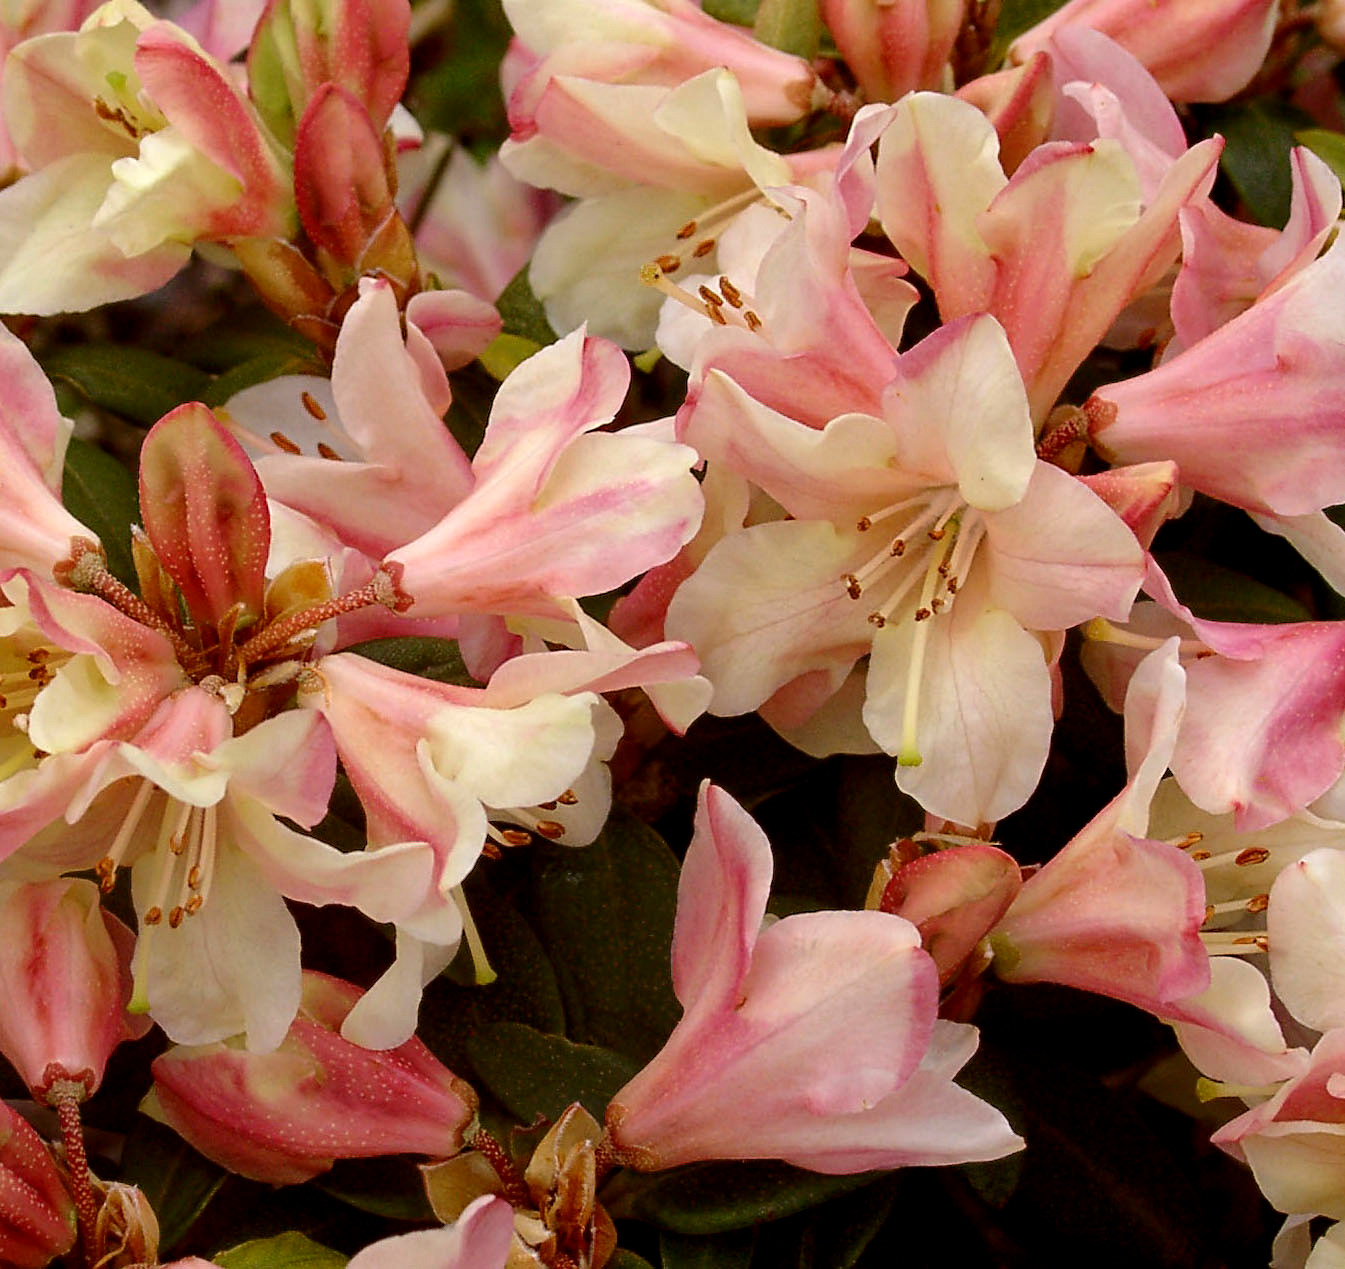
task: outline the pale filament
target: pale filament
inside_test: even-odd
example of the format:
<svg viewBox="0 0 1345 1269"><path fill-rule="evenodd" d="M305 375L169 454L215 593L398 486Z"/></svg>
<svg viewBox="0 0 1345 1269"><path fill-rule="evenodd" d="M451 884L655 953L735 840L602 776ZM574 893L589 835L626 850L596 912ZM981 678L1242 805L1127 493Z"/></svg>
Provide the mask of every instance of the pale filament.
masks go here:
<svg viewBox="0 0 1345 1269"><path fill-rule="evenodd" d="M464 935L473 961L475 981L478 986L488 985L496 980L497 975L489 963L487 955L461 886L452 887L450 894L460 913L463 924Z"/></svg>
<svg viewBox="0 0 1345 1269"><path fill-rule="evenodd" d="M1083 628L1084 637L1092 641L1109 643L1120 646L1152 651L1164 645L1168 640L1161 637L1142 635L1116 626L1104 618L1098 617L1088 622ZM1179 654L1201 658L1214 655L1214 651L1198 639L1181 639L1178 646Z"/></svg>
<svg viewBox="0 0 1345 1269"><path fill-rule="evenodd" d="M1208 955L1246 956L1263 954L1268 951L1268 939L1264 933L1242 933L1228 931L1224 932L1201 932L1200 938Z"/></svg>
<svg viewBox="0 0 1345 1269"><path fill-rule="evenodd" d="M661 259L643 265L640 271L641 281L719 326L734 326L756 332L761 331L763 324L761 318L748 304L747 296L722 275L718 280L722 295L702 283L695 294L667 278L666 259Z"/></svg>

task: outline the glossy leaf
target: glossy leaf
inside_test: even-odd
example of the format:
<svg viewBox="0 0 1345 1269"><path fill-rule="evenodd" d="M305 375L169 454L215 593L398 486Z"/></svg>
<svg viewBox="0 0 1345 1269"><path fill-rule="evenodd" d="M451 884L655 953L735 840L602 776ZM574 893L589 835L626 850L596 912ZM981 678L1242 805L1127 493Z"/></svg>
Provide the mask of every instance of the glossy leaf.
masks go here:
<svg viewBox="0 0 1345 1269"><path fill-rule="evenodd" d="M822 25L817 0L761 0L753 25L753 32L757 39L770 46L809 60L817 55L822 31Z"/></svg>
<svg viewBox="0 0 1345 1269"><path fill-rule="evenodd" d="M749 1269L756 1244L756 1233L753 1228L719 1235L712 1238L677 1234L665 1231L660 1234L659 1246L663 1269Z"/></svg>
<svg viewBox="0 0 1345 1269"><path fill-rule="evenodd" d="M838 1195L858 1190L884 1174L871 1172L845 1176L830 1176L801 1170L779 1162L699 1164L651 1176L631 1177L608 1205L614 1216L642 1219L664 1230L682 1234L710 1235L776 1220L817 1206Z"/></svg>
<svg viewBox="0 0 1345 1269"><path fill-rule="evenodd" d="M71 438L66 451L62 488L62 502L76 518L96 533L104 548L110 570L127 585L134 585L136 577L130 546L130 526L140 520L136 480L126 466L106 452L78 438Z"/></svg>
<svg viewBox="0 0 1345 1269"><path fill-rule="evenodd" d="M560 1036L549 1035L522 1024L505 1022L492 1025L468 1040L468 1055L478 1077L494 1096L525 1126L541 1115L553 1122L568 1105L578 1100L600 1122L612 1097L638 1071L637 1064L608 1049L574 1043Z"/></svg>
<svg viewBox="0 0 1345 1269"><path fill-rule="evenodd" d="M1295 140L1312 151L1327 164L1341 181L1345 183L1345 134L1325 129L1311 128L1295 132Z"/></svg>
<svg viewBox="0 0 1345 1269"><path fill-rule="evenodd" d="M440 682L464 686L480 686L467 671L456 641L426 636L410 636L377 639L353 645L345 649L392 668Z"/></svg>
<svg viewBox="0 0 1345 1269"><path fill-rule="evenodd" d="M349 1258L340 1253L313 1241L304 1235L296 1232L289 1232L272 1237L248 1241L213 1256L214 1263L222 1269L343 1269Z"/></svg>
<svg viewBox="0 0 1345 1269"><path fill-rule="evenodd" d="M496 307L502 317L502 333L521 337L541 346L555 342L558 337L547 320L543 306L532 290L528 276L528 269L525 265L511 280L496 301Z"/></svg>
<svg viewBox="0 0 1345 1269"><path fill-rule="evenodd" d="M417 1164L405 1155L379 1158L338 1160L330 1171L315 1180L315 1184L326 1193L359 1210L375 1215L408 1222L432 1222L434 1218L425 1194L423 1181Z"/></svg>
<svg viewBox="0 0 1345 1269"><path fill-rule="evenodd" d="M1264 225L1280 229L1288 218L1292 188L1289 151L1294 142L1295 132L1311 122L1302 112L1271 98L1258 99L1224 107L1210 107L1200 113L1207 133L1221 133L1226 141L1219 164L1252 218Z"/></svg>
<svg viewBox="0 0 1345 1269"><path fill-rule="evenodd" d="M677 860L658 834L627 813L616 810L595 843L581 850L539 846L531 885L529 915L555 967L567 1019L566 1034L578 1041L605 1046L643 1063L661 1047L681 1013L671 985L671 938L679 872Z"/></svg>
<svg viewBox="0 0 1345 1269"><path fill-rule="evenodd" d="M50 379L68 382L92 404L147 426L183 402L200 398L210 384L209 376L193 366L146 349L110 344L86 344L58 348L40 360L43 369Z"/></svg>
<svg viewBox="0 0 1345 1269"><path fill-rule="evenodd" d="M142 1114L135 1118L126 1140L118 1179L139 1188L152 1206L159 1221L161 1246L169 1251L180 1241L215 1197L229 1174L226 1170L202 1156L173 1131Z"/></svg>
<svg viewBox="0 0 1345 1269"><path fill-rule="evenodd" d="M755 20L760 0L706 0L702 7L706 13L720 21L741 26L752 26Z"/></svg>

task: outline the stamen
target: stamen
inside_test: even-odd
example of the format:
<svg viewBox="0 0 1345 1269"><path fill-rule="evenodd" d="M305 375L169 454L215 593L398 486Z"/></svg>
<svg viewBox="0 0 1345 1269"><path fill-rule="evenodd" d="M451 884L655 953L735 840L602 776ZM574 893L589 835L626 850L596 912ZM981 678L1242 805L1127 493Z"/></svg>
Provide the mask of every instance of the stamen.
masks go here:
<svg viewBox="0 0 1345 1269"><path fill-rule="evenodd" d="M718 279L718 284L724 299L734 308L741 308L743 304L742 294L732 283L727 276L721 275Z"/></svg>
<svg viewBox="0 0 1345 1269"><path fill-rule="evenodd" d="M549 840L555 841L564 836L565 826L558 821L550 820L539 820L534 828L536 832Z"/></svg>
<svg viewBox="0 0 1345 1269"><path fill-rule="evenodd" d="M186 827L195 808L189 804L170 799L165 806L154 850L155 870L152 882L150 902L142 918L142 925L157 926L163 919L163 910L177 857L181 853Z"/></svg>
<svg viewBox="0 0 1345 1269"><path fill-rule="evenodd" d="M327 414L313 396L306 391L301 391L301 403L308 414L317 420L324 422L327 418Z"/></svg>
<svg viewBox="0 0 1345 1269"><path fill-rule="evenodd" d="M1224 932L1201 932L1199 936L1209 956L1223 955L1243 956L1264 954L1268 951L1269 941L1265 934L1251 934L1228 931Z"/></svg>
<svg viewBox="0 0 1345 1269"><path fill-rule="evenodd" d="M498 976L490 965L477 928L471 914L461 885L452 888L450 893L459 910L463 922L464 934L473 962L475 983L479 986L485 986L495 981Z"/></svg>
<svg viewBox="0 0 1345 1269"><path fill-rule="evenodd" d="M282 432L276 430L269 433L269 439L280 449L288 453L296 455L302 454L302 448Z"/></svg>
<svg viewBox="0 0 1345 1269"><path fill-rule="evenodd" d="M80 593L95 594L137 622L162 634L169 640L180 660L190 660L194 651L176 630L169 625L144 601L108 571L101 547L85 538L73 538L69 558L54 566L53 574L59 583Z"/></svg>
<svg viewBox="0 0 1345 1269"><path fill-rule="evenodd" d="M903 717L902 739L897 757L900 766L920 766L923 760L918 746L917 731L920 690L922 686L923 666L928 640L929 625L922 624L917 626L908 667L905 705ZM927 568L916 617L920 621L920 610L926 610L927 617L930 602L939 580L938 567L940 559L936 553Z"/></svg>
<svg viewBox="0 0 1345 1269"><path fill-rule="evenodd" d="M125 854L131 838L139 824L155 787L149 780L142 779L108 852L94 867L102 893L110 893L115 886L115 872Z"/></svg>
<svg viewBox="0 0 1345 1269"><path fill-rule="evenodd" d="M1178 849L1185 851L1198 844L1203 840L1203 833L1199 831L1192 831L1180 838L1166 839L1165 843Z"/></svg>
<svg viewBox="0 0 1345 1269"><path fill-rule="evenodd" d="M708 304L716 308L722 307L724 303L723 298L702 283L698 288L697 294Z"/></svg>
<svg viewBox="0 0 1345 1269"><path fill-rule="evenodd" d="M1099 617L1091 620L1083 628L1084 637L1094 641L1111 643L1115 645L1152 651L1166 644L1166 639L1150 636L1145 636L1120 628L1103 618ZM1214 651L1201 641L1193 639L1181 639L1178 646L1179 654L1192 655L1199 658L1215 655Z"/></svg>
<svg viewBox="0 0 1345 1269"><path fill-rule="evenodd" d="M923 492L921 494L890 504L859 518L857 522L857 529L861 532L867 532L875 524L893 515L923 504L927 503L929 495Z"/></svg>
<svg viewBox="0 0 1345 1269"><path fill-rule="evenodd" d="M320 456L326 459L334 461L343 461L341 455L334 449L324 442L318 442L316 447Z"/></svg>
<svg viewBox="0 0 1345 1269"><path fill-rule="evenodd" d="M700 258L706 256L715 249L717 241L714 237L708 237L697 243L692 253L694 258Z"/></svg>
<svg viewBox="0 0 1345 1269"><path fill-rule="evenodd" d="M754 332L760 331L763 324L761 318L752 310L748 309L743 312L744 320L748 328Z"/></svg>
<svg viewBox="0 0 1345 1269"><path fill-rule="evenodd" d="M395 612L404 612L414 602L399 586L402 567L394 562L381 565L374 578L364 586L331 600L290 614L271 623L236 649L240 666L256 663L266 656L283 648L295 638L333 618L368 607L383 606Z"/></svg>
<svg viewBox="0 0 1345 1269"><path fill-rule="evenodd" d="M557 802L562 805L567 806L576 805L579 801L578 796L573 789L567 789L557 797Z"/></svg>
<svg viewBox="0 0 1345 1269"><path fill-rule="evenodd" d="M669 254L658 256L654 263L660 268L663 273L668 274L674 273L682 267L682 261L678 256Z"/></svg>

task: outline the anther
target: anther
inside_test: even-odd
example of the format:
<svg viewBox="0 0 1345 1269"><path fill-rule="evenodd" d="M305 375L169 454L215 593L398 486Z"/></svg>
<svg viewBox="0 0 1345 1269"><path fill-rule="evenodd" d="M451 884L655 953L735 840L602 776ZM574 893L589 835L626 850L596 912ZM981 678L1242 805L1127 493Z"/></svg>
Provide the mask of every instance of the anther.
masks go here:
<svg viewBox="0 0 1345 1269"><path fill-rule="evenodd" d="M903 539L898 538L892 542L889 552L891 556L898 557L903 555L907 546Z"/></svg>
<svg viewBox="0 0 1345 1269"><path fill-rule="evenodd" d="M499 832L501 837L508 846L519 847L530 845L533 836L528 832L517 829L504 829Z"/></svg>
<svg viewBox="0 0 1345 1269"><path fill-rule="evenodd" d="M1245 906L1248 913L1257 914L1264 912L1268 908L1269 900L1269 893L1262 893L1254 896L1248 900Z"/></svg>
<svg viewBox="0 0 1345 1269"><path fill-rule="evenodd" d="M168 918L168 923L171 929L175 929L179 928L186 914L182 906L175 906L170 912Z"/></svg>
<svg viewBox="0 0 1345 1269"><path fill-rule="evenodd" d="M288 453L297 455L302 453L301 447L280 431L272 431L269 435L270 440L280 449Z"/></svg>
<svg viewBox="0 0 1345 1269"><path fill-rule="evenodd" d="M921 622L929 619L934 614L931 608L922 606L915 611L914 618L915 622Z"/></svg>
<svg viewBox="0 0 1345 1269"><path fill-rule="evenodd" d="M701 240L693 250L693 256L697 258L703 257L713 251L716 245L716 239L712 237Z"/></svg>
<svg viewBox="0 0 1345 1269"><path fill-rule="evenodd" d="M539 809L550 810L555 810L558 805L558 800L551 800L537 804Z"/></svg>
<svg viewBox="0 0 1345 1269"><path fill-rule="evenodd" d="M1265 862L1270 856L1269 850L1263 847L1249 847L1238 853L1234 860L1235 865L1241 867L1254 866Z"/></svg>
<svg viewBox="0 0 1345 1269"><path fill-rule="evenodd" d="M188 900L185 906L185 911L188 916L193 916L200 910L203 905L204 900L202 895L198 894L193 894Z"/></svg>
<svg viewBox="0 0 1345 1269"><path fill-rule="evenodd" d="M680 240L686 240L693 236L697 230L697 223L694 219L687 222L677 231L675 236Z"/></svg>
<svg viewBox="0 0 1345 1269"><path fill-rule="evenodd" d="M698 288L697 294L708 304L714 307L721 307L724 303L724 298L702 283Z"/></svg>
<svg viewBox="0 0 1345 1269"><path fill-rule="evenodd" d="M726 276L721 275L718 280L721 293L727 302L735 308L741 308L743 303L741 293Z"/></svg>
<svg viewBox="0 0 1345 1269"><path fill-rule="evenodd" d="M573 789L568 789L559 795L557 800L561 805L570 806L578 804L579 798Z"/></svg>
<svg viewBox="0 0 1345 1269"><path fill-rule="evenodd" d="M148 909L145 914L143 920L146 925L155 926L161 922L163 917L162 908L155 906Z"/></svg>
<svg viewBox="0 0 1345 1269"><path fill-rule="evenodd" d="M868 622L878 628L883 628L887 624L886 620L881 613L875 611L868 614L867 619Z"/></svg>
<svg viewBox="0 0 1345 1269"><path fill-rule="evenodd" d="M868 516L859 517L856 527L859 532L866 532L872 528L872 522Z"/></svg>
<svg viewBox="0 0 1345 1269"><path fill-rule="evenodd" d="M946 529L942 527L935 527L928 530L927 535L929 539L936 542L943 540L946 534Z"/></svg>
<svg viewBox="0 0 1345 1269"><path fill-rule="evenodd" d="M556 840L563 836L566 828L561 823L551 820L541 820L536 823L536 832L550 840Z"/></svg>
<svg viewBox="0 0 1345 1269"><path fill-rule="evenodd" d="M325 421L327 417L326 413L313 396L304 390L301 394L301 401L308 414L319 421Z"/></svg>
<svg viewBox="0 0 1345 1269"><path fill-rule="evenodd" d="M317 445L318 452L323 458L336 461L342 461L341 455L334 449L324 442L319 442Z"/></svg>
<svg viewBox="0 0 1345 1269"><path fill-rule="evenodd" d="M666 254L657 257L655 262L660 269L666 274L675 272L681 268L682 262L678 256L670 254Z"/></svg>
<svg viewBox="0 0 1345 1269"><path fill-rule="evenodd" d="M1195 861L1199 862L1211 858L1211 852L1206 850L1192 852L1191 858Z"/></svg>
<svg viewBox="0 0 1345 1269"><path fill-rule="evenodd" d="M1181 850L1186 850L1195 845L1199 844L1203 839L1203 833L1199 831L1193 831L1188 833L1183 837L1171 843L1172 845Z"/></svg>
<svg viewBox="0 0 1345 1269"><path fill-rule="evenodd" d="M707 308L707 315L713 323L722 326L728 326L727 319L722 312L720 307L709 305Z"/></svg>
<svg viewBox="0 0 1345 1269"><path fill-rule="evenodd" d="M853 574L845 574L842 579L845 582L847 593L851 599L858 600L862 594L862 589L857 577Z"/></svg>
<svg viewBox="0 0 1345 1269"><path fill-rule="evenodd" d="M763 323L759 316L753 311L749 309L744 311L743 315L745 323L749 329L755 332L761 330Z"/></svg>

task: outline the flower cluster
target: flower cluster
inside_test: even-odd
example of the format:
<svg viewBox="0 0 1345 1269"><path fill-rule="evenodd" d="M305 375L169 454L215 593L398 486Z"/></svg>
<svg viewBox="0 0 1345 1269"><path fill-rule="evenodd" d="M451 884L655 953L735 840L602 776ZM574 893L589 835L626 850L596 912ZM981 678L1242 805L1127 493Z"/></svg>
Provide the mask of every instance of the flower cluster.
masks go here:
<svg viewBox="0 0 1345 1269"><path fill-rule="evenodd" d="M296 1263L506 1269L784 1262L845 1232L835 1263L887 1264L937 1181L929 1226L989 1229L966 1263L1059 1254L1031 1219L1054 1143L1098 1135L1052 1118L1036 984L1056 984L1072 1036L1115 1007L1134 1051L1089 1096L1139 1084L1199 1119L1243 1186L1285 1216L1273 1263L1323 1269L1343 1254L1345 1127L1345 430L1342 25L1333 7L1266 0L1071 0L1034 25L982 0L505 0L501 9L393 0L197 0L192 5L30 0L4 15L0 141L0 829L0 1049L20 1081L0 1123L0 1262L98 1267ZM321 1249L289 1226L288 1187L360 1214ZM1294 118L1299 141L1271 179L1247 158L1247 118ZM225 1172L273 1187L252 1242L231 1237ZM1136 1234L1132 1262L1217 1263L1243 1249L1156 1252ZM180 1137L205 1180L172 1178L162 1144ZM1076 1254L1120 1254L1102 1228ZM1216 1118L1195 1097L1248 1107Z"/></svg>

